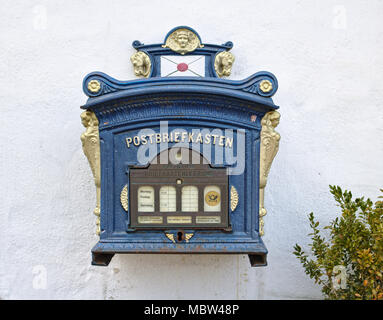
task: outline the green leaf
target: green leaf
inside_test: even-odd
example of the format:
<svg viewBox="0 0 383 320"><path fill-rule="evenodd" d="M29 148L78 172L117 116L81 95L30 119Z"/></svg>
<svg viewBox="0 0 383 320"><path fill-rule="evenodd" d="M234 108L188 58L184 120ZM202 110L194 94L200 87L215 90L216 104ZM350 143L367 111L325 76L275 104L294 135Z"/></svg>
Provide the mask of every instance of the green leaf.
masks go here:
<svg viewBox="0 0 383 320"><path fill-rule="evenodd" d="M319 227L319 221L315 221L314 212L309 213L308 218L312 231L309 235L311 239L309 246L311 250L310 258L297 243L294 247L294 253L302 264L306 274L322 287L322 291L326 299L370 299L374 298L383 299L383 283L382 279L383 265L383 201L376 201L375 206L369 198L361 197L353 200L351 191L343 191L339 186L329 185L330 191L342 212L332 220L329 225L323 227L323 230L329 230L327 237L322 236ZM339 265L345 266L347 273L347 289L335 290L333 286L335 279L333 269Z"/></svg>

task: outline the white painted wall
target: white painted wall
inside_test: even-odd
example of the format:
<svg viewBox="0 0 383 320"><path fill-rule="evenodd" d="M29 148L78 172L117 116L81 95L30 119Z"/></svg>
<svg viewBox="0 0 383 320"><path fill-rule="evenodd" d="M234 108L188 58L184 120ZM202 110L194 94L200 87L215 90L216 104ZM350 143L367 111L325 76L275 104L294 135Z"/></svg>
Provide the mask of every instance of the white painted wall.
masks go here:
<svg viewBox="0 0 383 320"><path fill-rule="evenodd" d="M358 194L376 198L383 183L383 91L383 56L382 1L209 1L203 0L179 1L25 1L3 0L1 4L0 35L0 195L0 299L126 299L178 299L207 298L280 299L321 298L320 290L306 275L292 252L294 243L307 244L307 214L314 210L321 223L327 223L339 213L328 191L328 184L337 184ZM168 31L179 24L194 27L206 43L223 43L232 39L236 58L232 79L242 79L259 70L271 71L278 77L280 86L274 100L281 108L281 123L278 129L282 137L280 149L270 173L266 195L265 242L269 250L267 268L250 268L247 256L189 255L116 255L108 268L90 266L90 250L96 242L94 209L95 193L91 172L81 147L80 135L83 131L79 106L87 101L81 89L83 76L98 69L120 80L135 78L129 58L134 51L131 46L132 41L137 39L146 43L160 43ZM42 280L46 270L46 285Z"/></svg>

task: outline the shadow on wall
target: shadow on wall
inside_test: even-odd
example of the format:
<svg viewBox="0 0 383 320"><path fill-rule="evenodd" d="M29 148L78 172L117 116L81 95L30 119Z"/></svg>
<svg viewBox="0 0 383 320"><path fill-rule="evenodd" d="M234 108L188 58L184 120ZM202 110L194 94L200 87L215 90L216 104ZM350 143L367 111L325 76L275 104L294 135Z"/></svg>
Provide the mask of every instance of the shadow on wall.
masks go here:
<svg viewBox="0 0 383 320"><path fill-rule="evenodd" d="M240 294L239 287L249 280L239 273L243 269L247 271L250 267L247 255L179 254L117 254L113 259L109 267L113 280L107 282L106 299L230 299L238 299Z"/></svg>

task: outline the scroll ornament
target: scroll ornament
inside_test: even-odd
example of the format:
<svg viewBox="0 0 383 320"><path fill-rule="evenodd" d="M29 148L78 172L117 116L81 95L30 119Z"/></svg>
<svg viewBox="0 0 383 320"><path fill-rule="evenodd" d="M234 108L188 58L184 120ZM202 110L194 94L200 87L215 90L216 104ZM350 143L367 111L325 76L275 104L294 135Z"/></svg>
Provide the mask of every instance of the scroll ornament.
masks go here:
<svg viewBox="0 0 383 320"><path fill-rule="evenodd" d="M100 184L100 146L98 120L95 114L91 111L86 110L81 115L81 119L82 123L86 130L81 136L83 151L87 158L91 168L96 188L96 208L94 209L94 213L97 217L97 235L101 234L100 233L100 197L101 193Z"/></svg>
<svg viewBox="0 0 383 320"><path fill-rule="evenodd" d="M280 119L280 114L274 110L270 112L266 113L261 122L262 126L261 133L260 160L260 182L259 186L260 190L259 197L259 232L262 237L264 234L264 223L263 218L267 212L264 206L264 190L266 186L267 182L267 178L271 167L272 162L278 151L279 148L280 134L274 130L278 126Z"/></svg>

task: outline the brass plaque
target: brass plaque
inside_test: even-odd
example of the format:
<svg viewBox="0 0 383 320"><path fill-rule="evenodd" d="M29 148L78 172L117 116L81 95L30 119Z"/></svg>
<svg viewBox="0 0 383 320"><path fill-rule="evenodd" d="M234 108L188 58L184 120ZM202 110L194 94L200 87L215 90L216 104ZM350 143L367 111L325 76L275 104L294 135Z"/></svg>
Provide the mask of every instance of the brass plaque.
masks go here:
<svg viewBox="0 0 383 320"><path fill-rule="evenodd" d="M190 216L168 216L167 219L167 223L180 224L188 224L192 223L192 217Z"/></svg>
<svg viewBox="0 0 383 320"><path fill-rule="evenodd" d="M162 224L163 222L163 217L159 216L139 216L138 219L138 223L143 224Z"/></svg>
<svg viewBox="0 0 383 320"><path fill-rule="evenodd" d="M221 217L219 216L197 216L196 219L196 223L206 224L211 223L221 223Z"/></svg>

